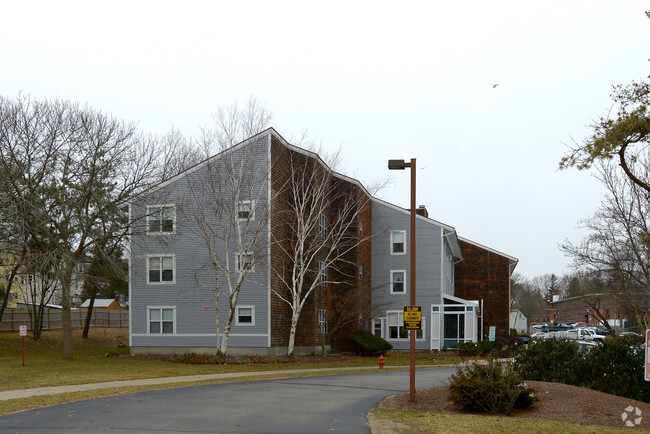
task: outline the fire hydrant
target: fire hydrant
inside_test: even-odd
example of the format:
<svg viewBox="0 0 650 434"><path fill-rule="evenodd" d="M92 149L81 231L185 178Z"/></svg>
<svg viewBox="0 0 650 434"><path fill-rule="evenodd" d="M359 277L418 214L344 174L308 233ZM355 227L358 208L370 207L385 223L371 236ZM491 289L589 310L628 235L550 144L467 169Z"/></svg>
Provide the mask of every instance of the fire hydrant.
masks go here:
<svg viewBox="0 0 650 434"><path fill-rule="evenodd" d="M379 360L379 369L383 369L385 362L385 360L383 356L384 355L380 355Z"/></svg>

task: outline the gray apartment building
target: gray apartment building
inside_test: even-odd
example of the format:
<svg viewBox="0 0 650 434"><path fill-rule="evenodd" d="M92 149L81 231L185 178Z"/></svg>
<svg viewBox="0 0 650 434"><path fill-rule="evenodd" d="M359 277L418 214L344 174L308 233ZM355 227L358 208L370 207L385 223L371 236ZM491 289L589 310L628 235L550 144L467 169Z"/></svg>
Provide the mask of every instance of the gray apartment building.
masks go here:
<svg viewBox="0 0 650 434"><path fill-rule="evenodd" d="M262 132L147 191L129 206L134 229L131 237L129 277L130 343L133 353L216 352L223 337L231 305L233 315L228 336L228 352L252 354L286 354L292 325L291 287L296 281L296 243L304 236L303 249L317 244L307 271L299 276L304 287L313 290L303 303L293 342L296 354L317 352L326 336L328 349L336 351L350 348L345 336L357 328L364 328L386 339L397 349L408 349L408 334L402 327L402 307L409 304L409 210L372 197L359 181L332 171L315 153L291 145L272 128ZM437 350L454 343L477 340L479 302L454 297L454 265L463 259L455 228L429 218L422 209L417 218L417 304L423 307L423 330L416 335L417 350ZM301 201L296 192L313 187L312 173L328 174L325 194ZM301 229L296 213L312 213L322 199L327 205L320 208L313 227ZM335 243L323 241L338 234L340 244L328 251ZM346 203L341 192L355 201ZM215 291L215 280L219 280L220 292ZM230 288L239 288L234 298ZM340 326L343 314L347 320Z"/></svg>

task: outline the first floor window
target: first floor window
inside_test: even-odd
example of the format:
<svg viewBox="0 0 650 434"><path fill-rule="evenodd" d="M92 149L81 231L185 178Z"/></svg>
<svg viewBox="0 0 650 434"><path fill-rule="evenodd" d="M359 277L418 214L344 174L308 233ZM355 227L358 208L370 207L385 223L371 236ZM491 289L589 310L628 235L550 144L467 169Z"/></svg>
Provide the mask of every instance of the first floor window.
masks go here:
<svg viewBox="0 0 650 434"><path fill-rule="evenodd" d="M150 307L148 310L149 334L174 334L175 308L171 307Z"/></svg>
<svg viewBox="0 0 650 434"><path fill-rule="evenodd" d="M164 283L166 282L173 283L175 276L175 260L174 256L154 256L148 258L148 283Z"/></svg>
<svg viewBox="0 0 650 434"><path fill-rule="evenodd" d="M319 309L318 314L318 320L319 330L320 334L327 334L327 310L325 309Z"/></svg>
<svg viewBox="0 0 650 434"><path fill-rule="evenodd" d="M254 325L254 306L238 306L236 314L236 325Z"/></svg>
<svg viewBox="0 0 650 434"><path fill-rule="evenodd" d="M394 294L406 294L405 285L405 280L406 270L392 270L390 273L390 292Z"/></svg>
<svg viewBox="0 0 650 434"><path fill-rule="evenodd" d="M408 339L409 337L408 331L403 328L403 312L395 312L393 313L388 313L388 339ZM416 332L416 339L420 340L423 339L424 321L424 317L422 320L422 329L417 331Z"/></svg>

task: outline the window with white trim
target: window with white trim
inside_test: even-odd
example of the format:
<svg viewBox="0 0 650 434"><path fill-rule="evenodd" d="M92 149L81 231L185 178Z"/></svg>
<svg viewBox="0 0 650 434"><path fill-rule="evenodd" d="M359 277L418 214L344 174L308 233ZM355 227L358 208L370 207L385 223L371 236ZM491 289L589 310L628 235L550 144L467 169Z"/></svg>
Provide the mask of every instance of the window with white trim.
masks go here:
<svg viewBox="0 0 650 434"><path fill-rule="evenodd" d="M246 253L242 254L236 253L236 263L237 271L250 271L250 272L254 271L254 258L252 253Z"/></svg>
<svg viewBox="0 0 650 434"><path fill-rule="evenodd" d="M394 340L409 340L409 332L403 328L403 312L388 312L387 315L388 330L388 334L387 339ZM422 327L420 331L416 331L416 340L423 340L424 336L423 331L425 328L425 318L422 318Z"/></svg>
<svg viewBox="0 0 650 434"><path fill-rule="evenodd" d="M390 235L391 249L391 254L394 255L406 254L406 230L397 230L395 231L391 231Z"/></svg>
<svg viewBox="0 0 650 434"><path fill-rule="evenodd" d="M390 294L406 294L406 270L390 270Z"/></svg>
<svg viewBox="0 0 650 434"><path fill-rule="evenodd" d="M328 326L327 321L327 310L325 309L319 309L318 314L318 322L319 330L320 334L327 334L328 329L327 326Z"/></svg>
<svg viewBox="0 0 650 434"><path fill-rule="evenodd" d="M324 286L326 284L328 277L328 272L327 267L324 262L320 261L319 261L318 265L319 269L319 278L320 284Z"/></svg>
<svg viewBox="0 0 650 434"><path fill-rule="evenodd" d="M319 219L319 234L321 238L326 238L327 236L327 231L328 219L326 215L324 214L320 214Z"/></svg>
<svg viewBox="0 0 650 434"><path fill-rule="evenodd" d="M358 223L358 228L359 236L362 237L363 235L363 223L361 222Z"/></svg>
<svg viewBox="0 0 650 434"><path fill-rule="evenodd" d="M239 221L254 220L255 216L254 212L255 202L247 200L248 201L240 201L238 205L237 214L237 218Z"/></svg>
<svg viewBox="0 0 650 434"><path fill-rule="evenodd" d="M175 258L172 254L168 256L149 256L147 259L147 284L170 283L175 283Z"/></svg>
<svg viewBox="0 0 650 434"><path fill-rule="evenodd" d="M148 323L148 334L175 334L175 307L147 307Z"/></svg>
<svg viewBox="0 0 650 434"><path fill-rule="evenodd" d="M363 280L363 266L359 266L359 280Z"/></svg>
<svg viewBox="0 0 650 434"><path fill-rule="evenodd" d="M254 322L255 314L255 306L238 306L236 309L236 325L247 326L251 326L255 325L255 320Z"/></svg>
<svg viewBox="0 0 650 434"><path fill-rule="evenodd" d="M174 205L158 205L154 206L147 206L147 234L170 234L175 232L176 212Z"/></svg>

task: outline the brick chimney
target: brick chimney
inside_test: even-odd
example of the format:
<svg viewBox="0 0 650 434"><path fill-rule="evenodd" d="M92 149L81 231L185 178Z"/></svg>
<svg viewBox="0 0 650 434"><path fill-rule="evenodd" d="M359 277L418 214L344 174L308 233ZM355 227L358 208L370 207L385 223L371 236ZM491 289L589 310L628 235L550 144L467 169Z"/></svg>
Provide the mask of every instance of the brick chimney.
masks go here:
<svg viewBox="0 0 650 434"><path fill-rule="evenodd" d="M427 218L429 214L425 206L426 205L419 205L418 209L416 209L416 214L420 215Z"/></svg>

